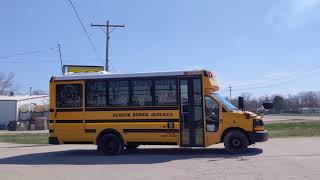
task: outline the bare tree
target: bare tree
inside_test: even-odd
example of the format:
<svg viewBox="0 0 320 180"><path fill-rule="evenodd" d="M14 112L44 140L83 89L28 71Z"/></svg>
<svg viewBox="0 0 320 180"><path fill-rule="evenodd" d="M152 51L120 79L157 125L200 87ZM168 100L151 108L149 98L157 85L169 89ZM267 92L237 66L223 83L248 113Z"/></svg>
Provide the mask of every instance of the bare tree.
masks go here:
<svg viewBox="0 0 320 180"><path fill-rule="evenodd" d="M298 95L292 95L290 93L286 99L286 103L287 107L286 106L286 111L291 112L299 112L299 110L301 107L301 105L300 100Z"/></svg>
<svg viewBox="0 0 320 180"><path fill-rule="evenodd" d="M251 111L256 111L257 109L261 108L261 104L259 99L255 98L252 93L245 92L247 93L242 93L241 95L244 99L245 105L245 109Z"/></svg>
<svg viewBox="0 0 320 180"><path fill-rule="evenodd" d="M245 106L246 110L253 111L257 110L257 109L261 108L261 104L264 102L273 102L274 104L274 109L269 112L278 113L313 113L320 112L320 91L316 92L312 91L307 91L309 92L298 92L300 93L294 95L290 94L286 96L274 94L275 95L269 95L257 97L254 96L250 93L242 93L245 102ZM231 101L233 104L237 104L237 99L232 99Z"/></svg>
<svg viewBox="0 0 320 180"><path fill-rule="evenodd" d="M0 95L4 95L8 94L10 90L13 86L14 81L14 77L15 77L13 73L9 73L8 75L3 74L5 73L0 73Z"/></svg>

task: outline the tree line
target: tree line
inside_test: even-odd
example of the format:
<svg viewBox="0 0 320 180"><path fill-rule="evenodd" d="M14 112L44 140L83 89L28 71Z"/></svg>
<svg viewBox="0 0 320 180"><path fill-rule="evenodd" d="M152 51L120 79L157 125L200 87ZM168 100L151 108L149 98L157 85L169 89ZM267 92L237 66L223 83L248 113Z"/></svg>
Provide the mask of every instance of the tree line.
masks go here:
<svg viewBox="0 0 320 180"><path fill-rule="evenodd" d="M253 94L249 93L243 93L240 95L244 98L245 106L245 110L252 111L257 111L262 108L261 104L264 102L271 102L274 104L274 108L269 112L274 113L319 113L320 111L320 91L315 92L313 91L308 91L304 92L300 92L296 94L289 94L284 96L275 94L276 95L269 95L257 97L254 97ZM237 99L232 99L231 102L235 105L237 105L238 101Z"/></svg>

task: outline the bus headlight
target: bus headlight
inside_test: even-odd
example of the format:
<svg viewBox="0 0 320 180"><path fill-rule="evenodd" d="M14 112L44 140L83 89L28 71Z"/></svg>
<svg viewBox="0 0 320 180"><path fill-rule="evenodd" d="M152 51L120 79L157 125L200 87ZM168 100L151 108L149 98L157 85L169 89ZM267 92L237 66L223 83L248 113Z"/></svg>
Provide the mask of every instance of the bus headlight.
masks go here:
<svg viewBox="0 0 320 180"><path fill-rule="evenodd" d="M264 131L265 130L263 121L260 119L254 119L253 122L253 130L256 131Z"/></svg>

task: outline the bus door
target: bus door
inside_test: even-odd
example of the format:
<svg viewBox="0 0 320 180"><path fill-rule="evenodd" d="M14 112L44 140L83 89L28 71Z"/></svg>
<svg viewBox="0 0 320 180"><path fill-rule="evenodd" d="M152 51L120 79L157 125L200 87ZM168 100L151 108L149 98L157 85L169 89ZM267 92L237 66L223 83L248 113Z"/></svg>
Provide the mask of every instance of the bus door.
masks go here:
<svg viewBox="0 0 320 180"><path fill-rule="evenodd" d="M185 78L181 79L179 84L180 88L180 114L181 112L180 121L180 145L184 147L200 147L204 146L204 126L203 109L202 101L203 103L202 94L202 82L200 77L198 78Z"/></svg>
<svg viewBox="0 0 320 180"><path fill-rule="evenodd" d="M218 133L221 120L221 114L222 110L219 104L213 97L209 96L205 96L205 113L206 121L205 142L206 146L208 146L216 143L220 141L220 134Z"/></svg>

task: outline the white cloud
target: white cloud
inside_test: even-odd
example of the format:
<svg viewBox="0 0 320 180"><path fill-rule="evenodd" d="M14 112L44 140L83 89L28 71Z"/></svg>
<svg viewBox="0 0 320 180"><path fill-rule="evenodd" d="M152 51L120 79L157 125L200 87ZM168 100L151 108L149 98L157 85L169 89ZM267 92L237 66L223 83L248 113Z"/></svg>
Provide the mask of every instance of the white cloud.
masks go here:
<svg viewBox="0 0 320 180"><path fill-rule="evenodd" d="M267 22L273 26L278 26L286 28L296 28L312 21L316 20L320 18L320 0L282 0L284 1L280 1L273 6L267 14L266 18Z"/></svg>

